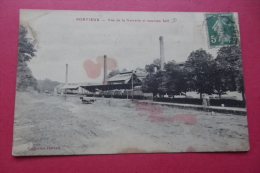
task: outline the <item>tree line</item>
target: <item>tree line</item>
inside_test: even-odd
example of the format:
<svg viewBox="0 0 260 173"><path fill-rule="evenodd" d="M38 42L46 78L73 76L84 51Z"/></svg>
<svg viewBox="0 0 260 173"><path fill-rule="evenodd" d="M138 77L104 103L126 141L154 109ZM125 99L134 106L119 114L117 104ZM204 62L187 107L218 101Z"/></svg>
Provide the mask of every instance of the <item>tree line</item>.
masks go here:
<svg viewBox="0 0 260 173"><path fill-rule="evenodd" d="M181 93L181 92L185 93L189 91L195 91L199 93L202 98L202 93L213 94L219 95L219 99L223 95L228 91L238 91L242 93L243 100L245 100L244 95L244 88L242 68L241 50L239 46L228 46L226 47L222 47L218 50L216 58L215 58L209 53L202 49L191 52L183 66L181 66L174 61L172 61L165 63L163 69L156 72L154 72L154 67L160 67L160 60L158 59L151 64L145 67L146 71L149 72L142 85L143 92L150 92L154 94L162 94L177 95Z"/></svg>
<svg viewBox="0 0 260 173"><path fill-rule="evenodd" d="M25 27L21 26L20 26L19 30L19 34L18 53L17 74L16 87L17 91L24 91L28 89L29 88L33 88L31 89L37 90L37 81L34 77L31 70L30 69L27 64L32 58L36 56L35 54L36 50L33 43L31 39L27 37L28 32Z"/></svg>
<svg viewBox="0 0 260 173"><path fill-rule="evenodd" d="M53 91L55 86L61 83L55 81L51 81L50 79L39 80L37 81L33 75L27 63L33 58L37 56L36 55L37 49L36 51L35 46L33 43L32 39L28 38L27 36L28 32L25 27L21 26L20 25L19 32L18 55L17 72L17 83L16 87L17 91L20 91L35 90L39 92L43 92L46 90Z"/></svg>

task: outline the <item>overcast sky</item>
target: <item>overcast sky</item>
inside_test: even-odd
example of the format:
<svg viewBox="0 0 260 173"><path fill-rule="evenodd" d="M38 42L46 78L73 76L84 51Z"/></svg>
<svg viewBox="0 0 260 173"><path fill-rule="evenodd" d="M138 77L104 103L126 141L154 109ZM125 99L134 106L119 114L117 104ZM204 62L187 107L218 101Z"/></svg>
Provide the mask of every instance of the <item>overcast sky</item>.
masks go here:
<svg viewBox="0 0 260 173"><path fill-rule="evenodd" d="M124 67L128 70L136 69L138 67L144 68L146 64L150 64L155 59L160 57L159 37L163 36L164 40L165 62L172 61L180 62L185 61L191 52L196 50L202 48L209 52L215 57L216 55L216 49L209 49L207 43L207 37L206 33L203 13L184 13L162 12L117 12L73 11L57 11L35 10L21 10L20 15L20 21L22 25L26 26L29 31L29 36L35 40L37 51L37 57L33 58L28 64L37 80L48 78L55 81L65 82L65 64L69 64L69 83L86 82L103 82L103 69L99 77L92 79L87 75L83 65L84 61L89 59L96 63L96 57L106 55L110 58L114 58L117 62L117 68L121 71ZM100 21L77 21L77 18L98 18ZM169 20L169 22L147 22L147 20L164 20ZM127 22L127 20L146 20L146 22ZM120 20L120 22L110 22L108 19ZM122 19L126 20L123 23Z"/></svg>

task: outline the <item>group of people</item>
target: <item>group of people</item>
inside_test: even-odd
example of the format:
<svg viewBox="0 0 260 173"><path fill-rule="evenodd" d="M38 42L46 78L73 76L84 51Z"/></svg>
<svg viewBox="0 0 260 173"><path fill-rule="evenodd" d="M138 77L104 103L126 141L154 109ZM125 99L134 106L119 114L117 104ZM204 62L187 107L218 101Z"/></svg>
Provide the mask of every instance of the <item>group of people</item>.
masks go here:
<svg viewBox="0 0 260 173"><path fill-rule="evenodd" d="M210 106L210 98L208 94L203 94L202 97L202 104L205 108L206 107Z"/></svg>

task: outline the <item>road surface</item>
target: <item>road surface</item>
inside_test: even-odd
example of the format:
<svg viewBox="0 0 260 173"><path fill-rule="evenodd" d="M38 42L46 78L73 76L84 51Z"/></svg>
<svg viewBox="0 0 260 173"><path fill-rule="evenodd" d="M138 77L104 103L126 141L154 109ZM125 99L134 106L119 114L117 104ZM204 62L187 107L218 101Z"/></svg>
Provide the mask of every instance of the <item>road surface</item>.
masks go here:
<svg viewBox="0 0 260 173"><path fill-rule="evenodd" d="M136 153L167 152L185 152L244 151L249 149L248 138L247 121L246 116L206 112L194 110L189 110L138 103L130 100L106 99L101 99L91 104L82 104L81 100L77 97L69 97L65 98L60 96L53 96L45 94L37 94L21 93L17 92L16 103L13 150L13 155L63 155L86 154Z"/></svg>

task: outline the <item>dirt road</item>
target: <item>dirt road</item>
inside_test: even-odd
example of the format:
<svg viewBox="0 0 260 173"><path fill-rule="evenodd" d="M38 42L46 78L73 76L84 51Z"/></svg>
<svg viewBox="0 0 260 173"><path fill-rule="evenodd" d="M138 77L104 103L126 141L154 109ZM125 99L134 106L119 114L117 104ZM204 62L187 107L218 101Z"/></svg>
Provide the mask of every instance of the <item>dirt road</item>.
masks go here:
<svg viewBox="0 0 260 173"><path fill-rule="evenodd" d="M248 149L248 134L246 117L228 114L210 113L199 111L156 106L134 102L128 100L106 99L99 100L92 104L82 104L79 97L68 97L65 101L64 97L39 94L17 93L16 102L15 120L13 150L13 155L60 155L83 154L133 153L154 152L187 152L199 151L203 152L210 151L243 151Z"/></svg>

